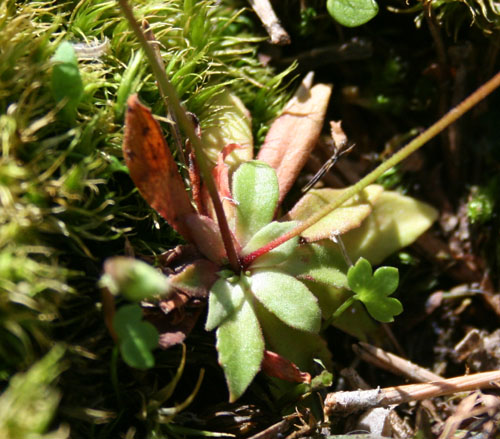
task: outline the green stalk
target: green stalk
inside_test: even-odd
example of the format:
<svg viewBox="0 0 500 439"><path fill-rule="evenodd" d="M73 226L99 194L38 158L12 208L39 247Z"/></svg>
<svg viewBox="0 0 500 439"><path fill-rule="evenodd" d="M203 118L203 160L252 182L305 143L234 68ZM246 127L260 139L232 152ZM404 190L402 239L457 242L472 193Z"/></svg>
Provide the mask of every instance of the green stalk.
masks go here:
<svg viewBox="0 0 500 439"><path fill-rule="evenodd" d="M500 71L491 79L480 87L462 102L447 113L439 120L397 152L374 170L344 192L334 202L306 220L290 231L272 241L265 246L248 255L241 261L244 268L248 267L256 258L272 250L292 238L300 234L364 189L368 185L373 183L388 170L406 158L454 122L488 95L500 86Z"/></svg>
<svg viewBox="0 0 500 439"><path fill-rule="evenodd" d="M140 26L135 18L132 10L127 0L117 0L134 33L146 55L158 83L161 93L167 96L181 128L189 139L194 149L200 169L203 180L206 185L214 206L221 234L230 265L234 271L239 272L240 268L239 260L232 240L230 231L218 193L205 155L201 141L195 133L194 127L182 106L174 88L168 79L165 71L158 61L153 48L147 40Z"/></svg>
<svg viewBox="0 0 500 439"><path fill-rule="evenodd" d="M341 316L355 301L354 297L352 296L342 303L329 318L329 319L324 322L322 326L323 330L327 328Z"/></svg>

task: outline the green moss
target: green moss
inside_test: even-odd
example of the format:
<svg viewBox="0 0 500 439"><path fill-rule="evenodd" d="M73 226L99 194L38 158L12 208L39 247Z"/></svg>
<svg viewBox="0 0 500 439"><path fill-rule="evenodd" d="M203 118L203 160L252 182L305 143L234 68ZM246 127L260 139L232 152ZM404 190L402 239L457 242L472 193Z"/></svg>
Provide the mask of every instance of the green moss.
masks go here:
<svg viewBox="0 0 500 439"><path fill-rule="evenodd" d="M100 309L100 293L96 284L105 258L125 253L126 245L137 254L155 255L180 242L178 236L145 203L130 180L121 155L124 105L127 97L137 91L158 115L166 114L155 83L134 38L114 1L25 2L9 0L0 4L0 295L0 379L7 380L17 371L26 369L58 339L69 345L66 357L71 366L60 382L65 408L58 416L71 424L72 437L116 437L127 430L131 419L140 409L140 403L130 398L121 406L117 405L117 388L110 383L109 372L113 343L107 332ZM201 125L208 125L211 114L206 108L211 98L229 87L251 108L254 133L261 133L286 99L282 76L260 65L256 57L256 43L262 40L249 34L248 22L240 11L208 1L197 2L167 0L134 2L136 16L147 18L159 41L165 65L187 109L197 114L207 114ZM78 59L78 70L83 87L70 118L60 117L66 96L58 94L59 81L54 75L53 55L63 41L102 46L102 54ZM147 399L155 385L133 376L119 386ZM163 428L153 423L147 428L161 433ZM92 376L92 385L86 385L87 373ZM95 419L108 426L95 427ZM163 361L163 372L170 367Z"/></svg>

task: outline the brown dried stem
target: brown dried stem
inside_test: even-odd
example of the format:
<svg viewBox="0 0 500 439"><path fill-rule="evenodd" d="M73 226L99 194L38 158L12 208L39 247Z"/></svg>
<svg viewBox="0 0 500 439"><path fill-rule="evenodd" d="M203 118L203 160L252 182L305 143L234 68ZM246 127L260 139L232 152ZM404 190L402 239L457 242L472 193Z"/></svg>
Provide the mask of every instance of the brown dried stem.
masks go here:
<svg viewBox="0 0 500 439"><path fill-rule="evenodd" d="M398 386L381 389L337 392L328 394L325 400L325 414L328 415L334 413L350 413L375 407L381 407L400 404L412 401L422 400L430 398L462 392L486 388L498 388L500 379L500 371L492 371L457 377L449 379L422 384L417 384Z"/></svg>
<svg viewBox="0 0 500 439"><path fill-rule="evenodd" d="M213 203L225 248L231 268L239 272L240 266L237 254L232 239L231 234L217 190L211 174L201 141L197 136L192 121L188 118L184 109L181 104L176 92L166 75L165 71L157 59L153 48L146 38L140 26L135 18L132 10L127 0L117 0L128 22L146 55L161 90L168 97L171 106L178 119L179 124L182 129L187 135L195 151L203 178Z"/></svg>

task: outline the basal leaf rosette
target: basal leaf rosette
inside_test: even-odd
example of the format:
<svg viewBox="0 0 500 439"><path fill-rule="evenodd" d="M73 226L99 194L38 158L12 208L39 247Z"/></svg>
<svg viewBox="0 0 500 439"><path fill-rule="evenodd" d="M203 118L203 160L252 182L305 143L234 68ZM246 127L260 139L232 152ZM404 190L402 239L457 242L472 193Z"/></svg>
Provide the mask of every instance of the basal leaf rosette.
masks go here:
<svg viewBox="0 0 500 439"><path fill-rule="evenodd" d="M219 361L224 370L230 394L230 400L234 401L241 396L261 368L265 346L263 331L260 321L264 313L270 314L283 324L281 336L286 337L286 331L307 333L319 338L318 334L321 324L321 311L316 298L302 282L280 269L280 265L289 259L298 245L298 236L259 257L242 273L230 275L225 271L211 288L209 299L209 308L206 325L207 330L217 329L217 347L219 354ZM280 222L272 221L277 207L279 191L275 172L269 165L256 161L252 161L243 164L234 172L232 186L232 193L236 208L235 236L243 247L240 256L245 256L259 249L296 226L297 222L293 221Z"/></svg>

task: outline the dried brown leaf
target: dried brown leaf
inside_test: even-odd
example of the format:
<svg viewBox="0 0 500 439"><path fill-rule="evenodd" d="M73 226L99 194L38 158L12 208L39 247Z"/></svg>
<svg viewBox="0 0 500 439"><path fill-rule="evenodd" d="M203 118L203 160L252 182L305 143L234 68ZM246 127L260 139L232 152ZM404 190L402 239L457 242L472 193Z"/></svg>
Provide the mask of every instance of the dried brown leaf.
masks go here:
<svg viewBox="0 0 500 439"><path fill-rule="evenodd" d="M311 88L307 84L307 76L299 89L280 115L272 124L260 151L257 159L267 163L277 171L280 193L280 203L291 187L307 160L319 137L323 124L325 114L332 88L330 84L318 84Z"/></svg>
<svg viewBox="0 0 500 439"><path fill-rule="evenodd" d="M173 157L163 136L160 125L153 117L151 111L139 102L137 95L133 95L128 98L125 125L125 133L123 145L123 154L132 179L146 201L178 232L186 239L191 240L190 232L183 220L186 215L195 213Z"/></svg>

